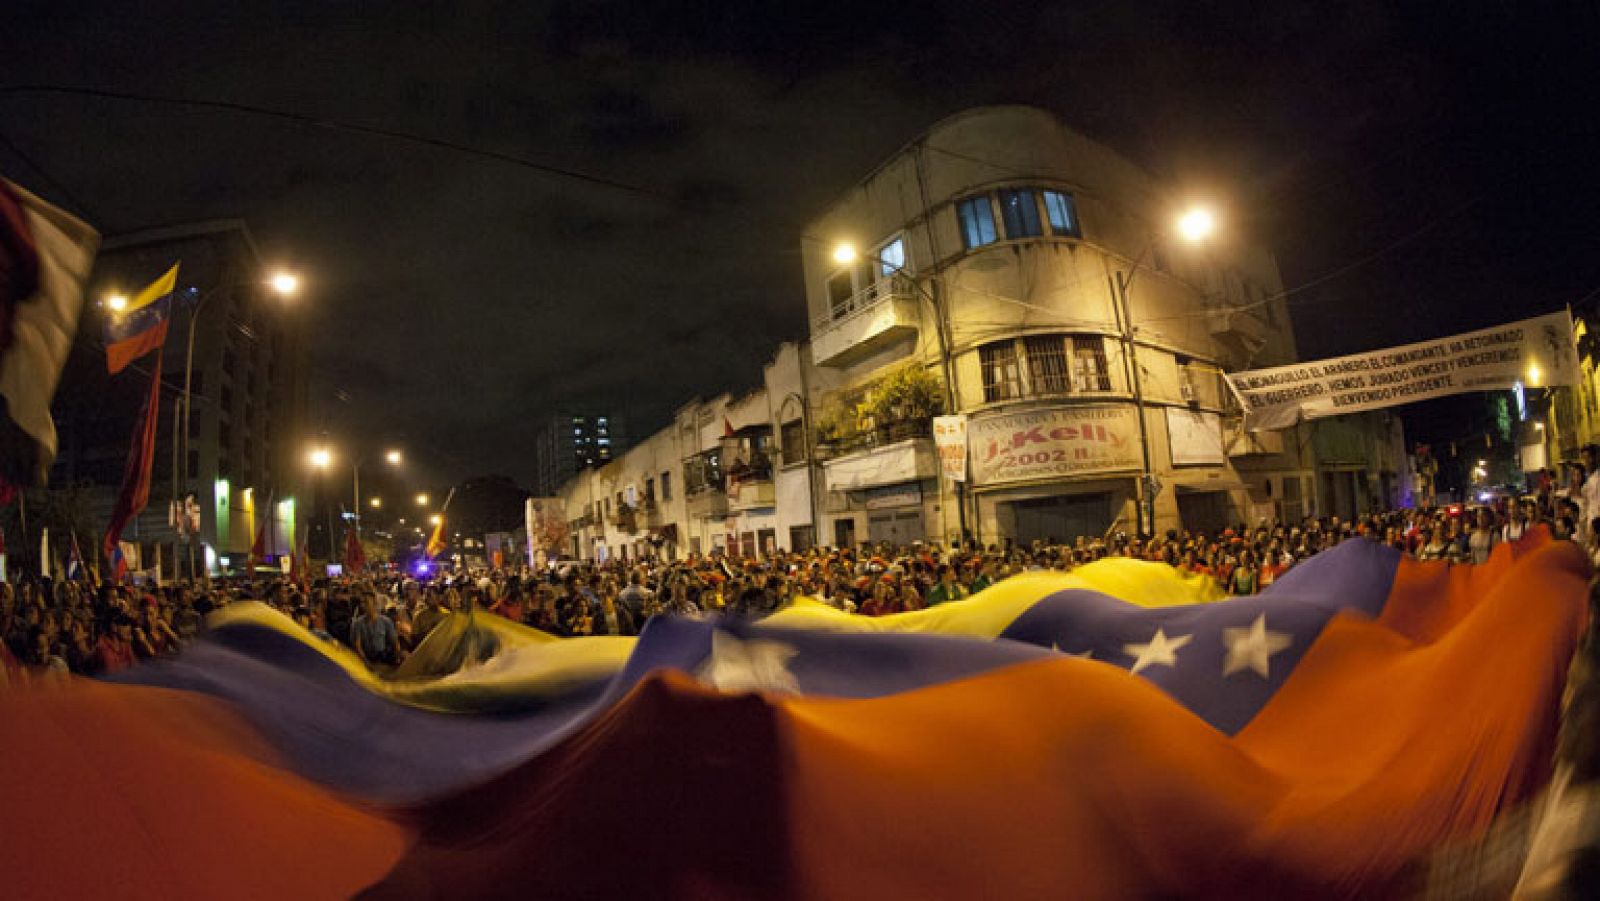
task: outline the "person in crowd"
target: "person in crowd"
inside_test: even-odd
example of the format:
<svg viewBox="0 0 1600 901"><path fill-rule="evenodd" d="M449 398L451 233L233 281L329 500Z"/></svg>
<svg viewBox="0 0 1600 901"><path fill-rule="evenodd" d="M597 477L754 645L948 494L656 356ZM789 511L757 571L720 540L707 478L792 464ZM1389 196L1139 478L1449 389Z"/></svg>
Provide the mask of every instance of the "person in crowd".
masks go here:
<svg viewBox="0 0 1600 901"><path fill-rule="evenodd" d="M376 591L369 590L361 594L361 612L354 616L348 626L349 645L368 666L392 667L398 665L402 658L398 629L390 618L381 614L378 608L378 596Z"/></svg>
<svg viewBox="0 0 1600 901"><path fill-rule="evenodd" d="M1497 539L1496 531L1494 527L1492 511L1487 508L1479 508L1475 512L1472 530L1467 537L1467 555L1472 563L1481 564L1486 562Z"/></svg>
<svg viewBox="0 0 1600 901"><path fill-rule="evenodd" d="M955 580L954 568L948 563L939 564L937 571L938 582L929 591L926 598L927 606L932 607L942 603L963 599L968 596L965 590Z"/></svg>
<svg viewBox="0 0 1600 901"><path fill-rule="evenodd" d="M413 620L413 631L416 642L420 644L435 628L454 612L450 599L452 595L456 598L454 606L459 608L459 593L454 586L441 590L436 587L430 589L424 596L424 607Z"/></svg>
<svg viewBox="0 0 1600 901"><path fill-rule="evenodd" d="M609 590L613 585L602 595L599 613L593 618L592 634L599 635L623 636L637 634L631 615L626 607L620 603L614 592Z"/></svg>

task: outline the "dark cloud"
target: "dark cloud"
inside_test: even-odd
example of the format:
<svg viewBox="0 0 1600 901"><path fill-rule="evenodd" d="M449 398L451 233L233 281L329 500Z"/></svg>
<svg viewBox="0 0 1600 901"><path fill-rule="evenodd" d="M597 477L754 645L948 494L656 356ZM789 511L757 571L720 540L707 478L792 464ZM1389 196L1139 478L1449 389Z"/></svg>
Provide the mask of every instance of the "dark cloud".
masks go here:
<svg viewBox="0 0 1600 901"><path fill-rule="evenodd" d="M0 132L68 189L107 232L223 215L248 218L270 259L305 271L319 399L346 390L352 401L317 403L329 429L377 438L405 433L450 475L528 471L527 446L536 417L561 405L607 405L649 430L687 398L753 384L775 344L806 329L798 250L803 222L938 117L981 102L1040 104L1165 177L1230 197L1236 226L1272 244L1292 285L1379 253L1373 260L1294 299L1303 352L1326 355L1552 309L1600 283L1591 156L1596 144L1594 55L1583 39L1597 23L1539 21L1512 11L1348 4L1171 4L1019 2L716 4L670 0L399 4L372 11L311 2L254 7L150 0L131 12L121 4L24 2L9 10L0 45L6 83L67 84L252 104L454 142L642 187L632 193L436 147L235 113L64 96L0 95ZM50 192L43 175L0 148L0 170Z"/></svg>

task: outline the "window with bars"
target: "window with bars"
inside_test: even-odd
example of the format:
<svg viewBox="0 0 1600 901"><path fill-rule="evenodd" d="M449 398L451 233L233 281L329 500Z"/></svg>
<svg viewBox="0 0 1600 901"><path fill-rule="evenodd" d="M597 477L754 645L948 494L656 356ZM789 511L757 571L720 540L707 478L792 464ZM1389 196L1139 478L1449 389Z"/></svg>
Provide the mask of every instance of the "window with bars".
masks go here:
<svg viewBox="0 0 1600 901"><path fill-rule="evenodd" d="M980 357L984 386L985 401L990 402L1016 399L1022 397L1022 378L1014 341L1004 341L980 347Z"/></svg>
<svg viewBox="0 0 1600 901"><path fill-rule="evenodd" d="M980 359L986 402L1078 393L1106 392L1112 390L1103 337L1091 335L1036 335L996 342L980 348Z"/></svg>
<svg viewBox="0 0 1600 901"><path fill-rule="evenodd" d="M1104 339L1100 336L1079 336L1071 336L1072 345L1074 389L1079 392L1103 392L1111 390L1109 370L1104 345Z"/></svg>
<svg viewBox="0 0 1600 901"><path fill-rule="evenodd" d="M1030 386L1034 395L1061 394L1068 393L1072 388L1064 340L1060 335L1028 336L1024 341Z"/></svg>

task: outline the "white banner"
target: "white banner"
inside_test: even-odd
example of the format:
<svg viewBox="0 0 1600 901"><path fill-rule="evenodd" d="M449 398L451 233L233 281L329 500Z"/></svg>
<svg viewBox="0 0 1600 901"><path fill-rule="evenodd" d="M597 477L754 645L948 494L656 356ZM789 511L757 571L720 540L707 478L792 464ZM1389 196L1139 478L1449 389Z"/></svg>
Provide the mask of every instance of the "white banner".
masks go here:
<svg viewBox="0 0 1600 901"><path fill-rule="evenodd" d="M1071 407L974 419L969 425L972 448L974 482L987 485L1139 468L1141 456L1136 413L1132 405Z"/></svg>
<svg viewBox="0 0 1600 901"><path fill-rule="evenodd" d="M1226 461L1222 441L1221 423L1219 413L1169 407L1165 410L1171 456L1174 465L1221 465Z"/></svg>
<svg viewBox="0 0 1600 901"><path fill-rule="evenodd" d="M1531 387L1574 384L1579 376L1570 315L1565 311L1482 330L1363 354L1227 375L1232 387L1247 407L1246 428L1254 430L1285 428L1301 420L1382 408L1470 391L1509 390L1519 382Z"/></svg>
<svg viewBox="0 0 1600 901"><path fill-rule="evenodd" d="M944 475L951 481L962 482L967 481L967 420L965 415L952 415L950 416L938 416L933 419L933 429L936 446Z"/></svg>

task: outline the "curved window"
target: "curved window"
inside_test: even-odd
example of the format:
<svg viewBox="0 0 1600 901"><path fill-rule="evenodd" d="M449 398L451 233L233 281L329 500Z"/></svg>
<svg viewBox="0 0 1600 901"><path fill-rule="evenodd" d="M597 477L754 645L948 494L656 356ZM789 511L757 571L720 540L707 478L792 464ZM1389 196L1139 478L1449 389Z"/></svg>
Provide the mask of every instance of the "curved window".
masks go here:
<svg viewBox="0 0 1600 901"><path fill-rule="evenodd" d="M1048 235L1071 237L1082 237L1073 196L1062 191L1036 188L1005 188L992 193L967 198L958 202L956 208L964 248L970 250L1004 239L1015 240ZM999 210L1000 219L998 225L995 218L996 204Z"/></svg>
<svg viewBox="0 0 1600 901"><path fill-rule="evenodd" d="M1098 335L1035 335L989 343L979 348L985 402L991 402L1055 396L1109 392L1112 388L1103 337Z"/></svg>
<svg viewBox="0 0 1600 901"><path fill-rule="evenodd" d="M1000 190L998 195L1007 237L1013 239L1041 236L1043 232L1037 195L1033 190Z"/></svg>
<svg viewBox="0 0 1600 901"><path fill-rule="evenodd" d="M993 212L988 194L960 201L957 208L964 248L969 250L995 242L998 238Z"/></svg>

